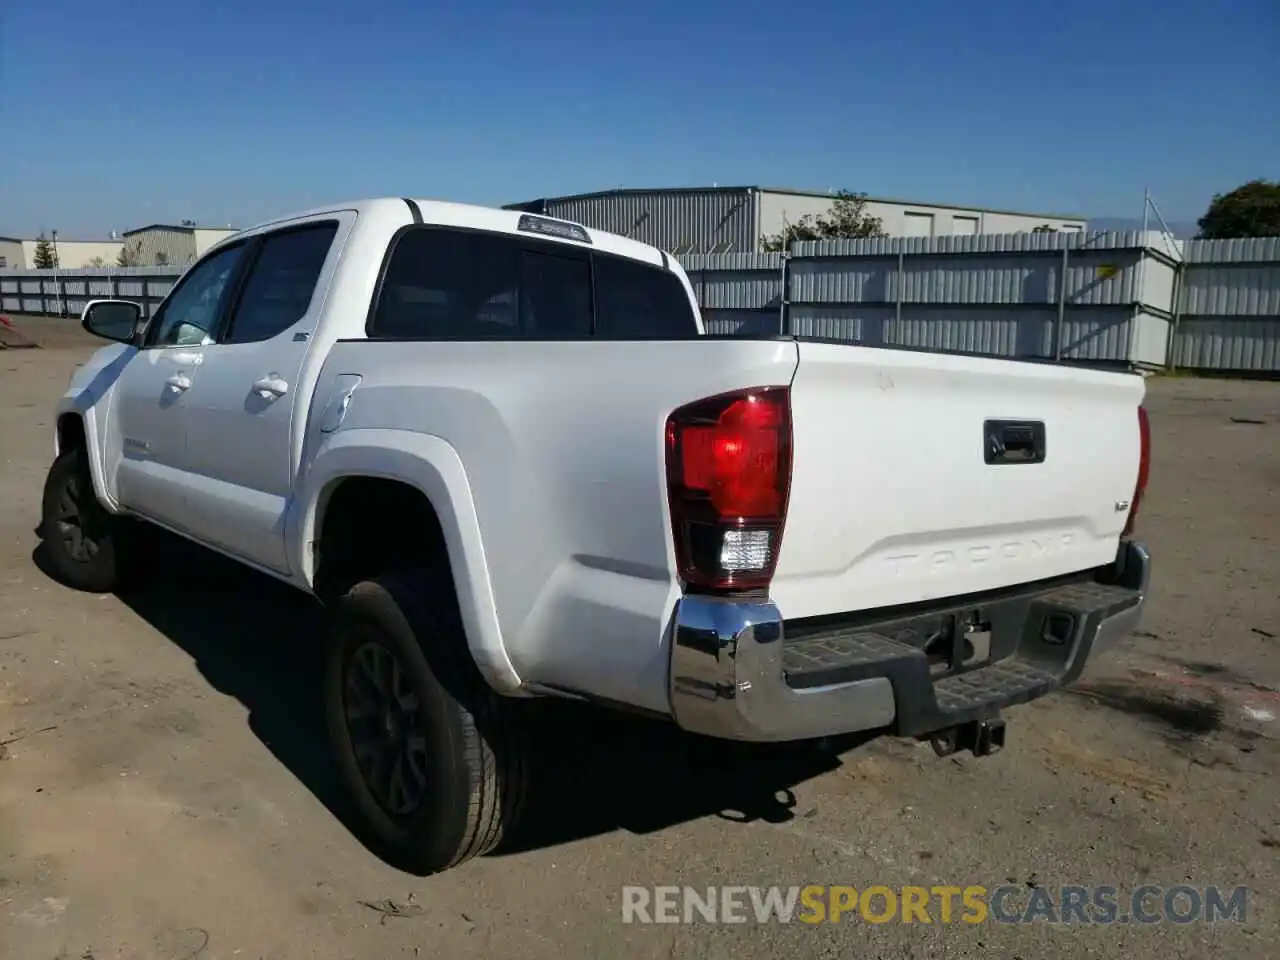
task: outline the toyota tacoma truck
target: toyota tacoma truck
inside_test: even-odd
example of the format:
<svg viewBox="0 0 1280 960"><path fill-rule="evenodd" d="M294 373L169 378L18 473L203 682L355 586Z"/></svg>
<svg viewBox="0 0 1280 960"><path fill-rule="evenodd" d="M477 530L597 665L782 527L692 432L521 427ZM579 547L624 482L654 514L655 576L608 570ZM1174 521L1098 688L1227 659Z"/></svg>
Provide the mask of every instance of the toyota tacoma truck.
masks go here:
<svg viewBox="0 0 1280 960"><path fill-rule="evenodd" d="M662 250L561 219L443 202L385 198L302 212L228 237L193 263L150 317L134 302L96 299L83 309L83 327L110 341L76 372L57 407L55 453L43 495L42 546L55 576L80 590L115 591L140 570L147 527L160 526L311 594L327 607L326 714L332 749L359 831L384 855L425 874L491 850L514 823L528 787L527 700L560 696L654 714L698 735L745 741L801 741L867 730L931 740L939 751L991 752L1003 744L1002 710L1074 681L1088 658L1136 627L1148 588L1149 554L1131 534L1148 475L1149 442L1141 376L1055 364L862 346L793 336L707 337L685 271Z"/></svg>

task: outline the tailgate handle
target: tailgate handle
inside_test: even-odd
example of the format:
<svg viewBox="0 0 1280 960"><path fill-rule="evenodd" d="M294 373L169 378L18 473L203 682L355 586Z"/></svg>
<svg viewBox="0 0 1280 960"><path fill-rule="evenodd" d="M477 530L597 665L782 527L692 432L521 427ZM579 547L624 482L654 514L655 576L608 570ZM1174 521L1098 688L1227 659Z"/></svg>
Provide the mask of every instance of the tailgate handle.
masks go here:
<svg viewBox="0 0 1280 960"><path fill-rule="evenodd" d="M1044 462L1046 453L1045 428L1043 421L986 420L984 424L985 447L984 452L985 463L991 465L1016 464L1031 464Z"/></svg>

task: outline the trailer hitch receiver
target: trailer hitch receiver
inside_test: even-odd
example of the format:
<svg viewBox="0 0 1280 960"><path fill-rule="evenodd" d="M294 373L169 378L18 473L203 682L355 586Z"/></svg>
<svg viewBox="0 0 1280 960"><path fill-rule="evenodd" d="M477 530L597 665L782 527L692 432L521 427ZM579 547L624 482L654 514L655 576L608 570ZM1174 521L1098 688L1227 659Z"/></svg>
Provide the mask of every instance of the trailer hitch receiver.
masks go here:
<svg viewBox="0 0 1280 960"><path fill-rule="evenodd" d="M936 754L945 757L962 750L970 752L977 757L986 757L998 752L1004 747L1006 738L1006 722L998 717L973 721L946 728L930 736L931 743Z"/></svg>

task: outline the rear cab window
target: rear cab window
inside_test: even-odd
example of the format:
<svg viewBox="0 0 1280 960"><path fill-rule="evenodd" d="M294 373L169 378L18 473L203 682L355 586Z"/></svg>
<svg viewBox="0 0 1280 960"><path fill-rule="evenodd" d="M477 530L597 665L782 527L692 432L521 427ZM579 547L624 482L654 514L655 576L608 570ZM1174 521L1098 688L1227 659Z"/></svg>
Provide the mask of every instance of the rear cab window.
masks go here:
<svg viewBox="0 0 1280 960"><path fill-rule="evenodd" d="M565 340L594 339L685 339L698 336L696 316L686 290L676 274L656 266L580 246L542 239L460 228L424 225L405 228L393 242L366 331L371 339L459 340L508 339Z"/></svg>
<svg viewBox="0 0 1280 960"><path fill-rule="evenodd" d="M676 274L671 271L637 261L615 256L602 255L595 258L597 337L614 339L642 339L646 338L679 339L697 335L697 322L686 290Z"/></svg>

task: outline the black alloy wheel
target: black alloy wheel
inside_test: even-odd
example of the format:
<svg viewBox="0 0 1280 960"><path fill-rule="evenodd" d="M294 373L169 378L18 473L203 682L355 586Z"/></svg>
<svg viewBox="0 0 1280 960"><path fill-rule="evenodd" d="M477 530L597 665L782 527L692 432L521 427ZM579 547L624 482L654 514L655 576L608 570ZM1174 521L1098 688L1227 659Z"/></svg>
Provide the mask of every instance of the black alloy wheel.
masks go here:
<svg viewBox="0 0 1280 960"><path fill-rule="evenodd" d="M73 445L61 453L50 467L43 490L40 535L43 541L41 548L50 573L61 582L76 589L93 592L110 592L121 586L123 573L131 569L135 552L127 546L133 541L124 519L110 514L97 500L84 449Z"/></svg>
<svg viewBox="0 0 1280 960"><path fill-rule="evenodd" d="M101 509L97 503L92 490L86 492L83 488L83 478L76 473L69 473L66 477L50 520L56 535L62 542L62 548L71 559L81 563L91 562L99 553L101 540L106 531Z"/></svg>
<svg viewBox="0 0 1280 960"><path fill-rule="evenodd" d="M395 571L356 583L329 604L330 628L325 674L325 713L348 823L370 849L395 866L423 875L447 869L493 850L518 822L528 787L528 744L521 711L488 688L472 660L461 624L447 566Z"/></svg>
<svg viewBox="0 0 1280 960"><path fill-rule="evenodd" d="M393 652L375 640L366 640L355 649L348 660L344 681L344 710L347 731L360 773L376 802L392 817L408 816L422 803L428 787L429 765L427 737L422 728L422 698Z"/></svg>

